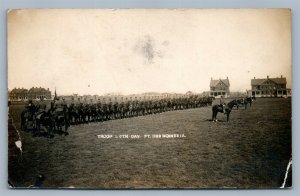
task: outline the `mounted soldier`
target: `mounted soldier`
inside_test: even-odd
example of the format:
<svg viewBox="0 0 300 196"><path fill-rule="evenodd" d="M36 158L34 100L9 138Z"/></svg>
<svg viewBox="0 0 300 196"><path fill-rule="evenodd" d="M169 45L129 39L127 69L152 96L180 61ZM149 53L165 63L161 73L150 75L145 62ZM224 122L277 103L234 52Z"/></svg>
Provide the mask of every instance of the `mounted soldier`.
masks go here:
<svg viewBox="0 0 300 196"><path fill-rule="evenodd" d="M219 108L219 112L224 113L224 116L226 114L225 110L226 106L226 103L224 101L223 96L221 96L220 103L218 106Z"/></svg>
<svg viewBox="0 0 300 196"><path fill-rule="evenodd" d="M35 114L37 110L37 106L34 104L32 100L29 100L28 105L27 104L26 109L29 115L29 119L33 120L34 116L34 114Z"/></svg>
<svg viewBox="0 0 300 196"><path fill-rule="evenodd" d="M40 107L39 109L45 111L47 107L47 104L44 100L44 98L41 98L40 105L39 103Z"/></svg>
<svg viewBox="0 0 300 196"><path fill-rule="evenodd" d="M27 104L26 108L30 113L34 113L36 108L35 104L31 101L33 100L29 100L28 104Z"/></svg>
<svg viewBox="0 0 300 196"><path fill-rule="evenodd" d="M36 109L35 118L36 120L40 120L43 114L47 112L46 108L47 108L46 102L45 104L43 97L42 99L41 97L41 100L39 104L37 104Z"/></svg>

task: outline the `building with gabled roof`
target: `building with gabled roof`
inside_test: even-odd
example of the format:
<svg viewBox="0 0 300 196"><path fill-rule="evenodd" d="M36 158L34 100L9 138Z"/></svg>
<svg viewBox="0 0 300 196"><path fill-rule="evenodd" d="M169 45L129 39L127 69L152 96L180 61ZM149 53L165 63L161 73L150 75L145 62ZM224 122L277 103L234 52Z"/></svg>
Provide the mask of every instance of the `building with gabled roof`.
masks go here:
<svg viewBox="0 0 300 196"><path fill-rule="evenodd" d="M291 89L288 89L286 86L287 82L286 78L281 75L281 77L274 78L270 78L268 75L267 78L257 79L254 76L254 79L251 79L251 89L252 90L248 91L248 96L261 97L290 97L291 95Z"/></svg>
<svg viewBox="0 0 300 196"><path fill-rule="evenodd" d="M24 100L24 101L28 100L28 90L23 88L16 88L12 89L9 93L9 100L14 101L20 101Z"/></svg>
<svg viewBox="0 0 300 196"><path fill-rule="evenodd" d="M210 95L211 97L220 98L225 98L229 96L230 94L230 89L229 91L230 85L230 83L228 77L225 79L221 79L215 80L212 78L211 77L210 86Z"/></svg>
<svg viewBox="0 0 300 196"><path fill-rule="evenodd" d="M51 100L51 92L48 87L48 89L47 89L40 87L33 87L28 90L28 99L33 100L37 100L44 99Z"/></svg>
<svg viewBox="0 0 300 196"><path fill-rule="evenodd" d="M9 92L9 100L14 101L19 101L36 100L46 99L50 100L51 98L51 92L48 87L48 89L47 89L40 87L33 87L28 90L24 88L15 88L10 91Z"/></svg>

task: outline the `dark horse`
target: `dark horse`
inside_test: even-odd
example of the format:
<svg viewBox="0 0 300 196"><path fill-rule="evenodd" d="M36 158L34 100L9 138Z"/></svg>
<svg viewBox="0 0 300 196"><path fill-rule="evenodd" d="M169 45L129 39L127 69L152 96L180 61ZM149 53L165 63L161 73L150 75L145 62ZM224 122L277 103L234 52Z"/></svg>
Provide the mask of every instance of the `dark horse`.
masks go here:
<svg viewBox="0 0 300 196"><path fill-rule="evenodd" d="M70 125L69 117L69 113L66 107L58 107L54 109L55 110L51 112L51 118L54 129L56 132L61 133L67 135L69 135L68 134L67 130Z"/></svg>
<svg viewBox="0 0 300 196"><path fill-rule="evenodd" d="M227 114L227 123L229 120L229 116L233 107L238 104L237 103L236 100L233 100L228 103L229 104L223 105L214 105L212 108L212 121L217 121L216 117L217 117L218 112L224 113L224 115Z"/></svg>
<svg viewBox="0 0 300 196"><path fill-rule="evenodd" d="M49 112L47 112L43 111L38 114L35 119L36 126L36 130L35 135L42 135L50 138L54 137L53 132L54 127L53 123L52 118ZM45 131L42 130L46 129L45 130Z"/></svg>
<svg viewBox="0 0 300 196"><path fill-rule="evenodd" d="M247 97L246 100L250 105L251 108L252 104L252 103L255 98L251 97Z"/></svg>
<svg viewBox="0 0 300 196"><path fill-rule="evenodd" d="M245 111L247 109L248 101L244 98L240 99L237 99L236 102L237 104L236 105L238 111L239 107L244 107Z"/></svg>
<svg viewBox="0 0 300 196"><path fill-rule="evenodd" d="M237 100L237 106L236 104L238 110L239 108L239 106L243 106L245 110L246 109L247 109L248 104L249 104L251 108L253 100L252 97L247 97L242 99Z"/></svg>
<svg viewBox="0 0 300 196"><path fill-rule="evenodd" d="M35 130L34 115L35 112L31 112L26 109L22 111L21 116L20 123L21 121L21 129L25 131L29 130L28 129L28 126L31 125L33 130L34 128Z"/></svg>

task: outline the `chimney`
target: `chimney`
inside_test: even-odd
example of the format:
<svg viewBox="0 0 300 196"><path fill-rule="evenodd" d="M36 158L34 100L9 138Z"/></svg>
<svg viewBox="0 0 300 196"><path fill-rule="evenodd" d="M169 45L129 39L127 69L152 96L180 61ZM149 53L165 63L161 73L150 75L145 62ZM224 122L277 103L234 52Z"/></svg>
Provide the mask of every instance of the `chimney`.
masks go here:
<svg viewBox="0 0 300 196"><path fill-rule="evenodd" d="M213 80L213 77L211 77L211 80Z"/></svg>
<svg viewBox="0 0 300 196"><path fill-rule="evenodd" d="M254 79L256 79L255 76Z"/></svg>
<svg viewBox="0 0 300 196"><path fill-rule="evenodd" d="M267 79L269 79L269 76L267 76Z"/></svg>
<svg viewBox="0 0 300 196"><path fill-rule="evenodd" d="M281 77L282 78L283 78L282 74Z"/></svg>
<svg viewBox="0 0 300 196"><path fill-rule="evenodd" d="M226 78L228 79L228 75Z"/></svg>

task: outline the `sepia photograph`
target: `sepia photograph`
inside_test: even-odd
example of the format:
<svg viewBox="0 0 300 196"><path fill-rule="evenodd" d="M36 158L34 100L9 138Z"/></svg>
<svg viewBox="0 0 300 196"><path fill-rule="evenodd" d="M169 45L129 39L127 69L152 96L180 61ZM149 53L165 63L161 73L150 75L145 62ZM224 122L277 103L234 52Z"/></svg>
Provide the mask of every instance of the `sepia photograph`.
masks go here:
<svg viewBox="0 0 300 196"><path fill-rule="evenodd" d="M7 88L8 134L8 187L14 189L275 189L292 187L292 66L291 9L277 8L273 9L11 9L7 11L7 55L8 84Z"/></svg>

